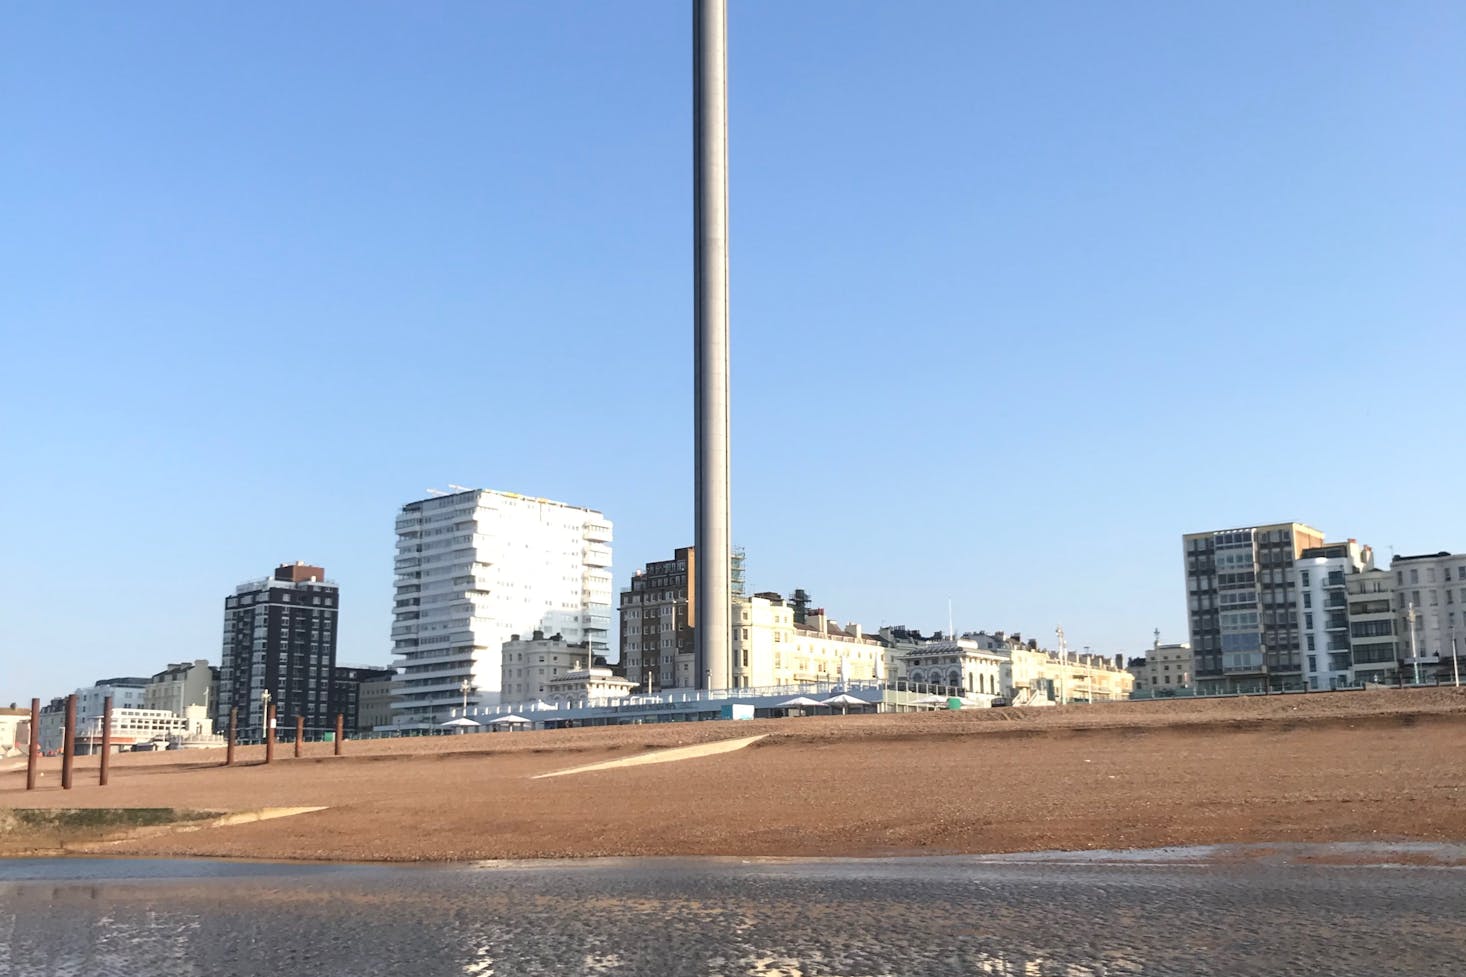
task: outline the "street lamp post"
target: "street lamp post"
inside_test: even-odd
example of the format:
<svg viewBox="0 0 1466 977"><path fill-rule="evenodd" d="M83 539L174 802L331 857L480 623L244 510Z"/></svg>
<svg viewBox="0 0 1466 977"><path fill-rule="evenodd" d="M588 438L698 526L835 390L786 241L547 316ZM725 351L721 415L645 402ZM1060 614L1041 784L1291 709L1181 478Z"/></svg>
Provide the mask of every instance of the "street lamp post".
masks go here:
<svg viewBox="0 0 1466 977"><path fill-rule="evenodd" d="M1410 632L1411 653L1414 675L1414 682L1417 686L1421 684L1420 663L1417 647L1416 630L1416 612L1412 600L1407 606L1407 619Z"/></svg>
<svg viewBox="0 0 1466 977"><path fill-rule="evenodd" d="M472 690L472 686L468 679L464 678L461 682L459 688L462 695L462 711L459 718L466 718L467 700L469 692Z"/></svg>
<svg viewBox="0 0 1466 977"><path fill-rule="evenodd" d="M1456 636L1453 628L1450 633L1453 670L1454 686L1460 688L1459 662L1457 651Z"/></svg>
<svg viewBox="0 0 1466 977"><path fill-rule="evenodd" d="M274 722L273 709L271 705L271 692L266 688L261 694L262 718L262 737L265 747L265 764L273 761L274 734Z"/></svg>

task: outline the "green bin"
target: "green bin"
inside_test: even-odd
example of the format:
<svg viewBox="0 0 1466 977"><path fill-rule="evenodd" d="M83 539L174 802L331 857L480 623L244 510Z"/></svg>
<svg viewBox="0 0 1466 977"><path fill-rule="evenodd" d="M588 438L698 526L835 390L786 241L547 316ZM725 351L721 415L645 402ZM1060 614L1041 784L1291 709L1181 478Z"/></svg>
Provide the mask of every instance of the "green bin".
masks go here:
<svg viewBox="0 0 1466 977"><path fill-rule="evenodd" d="M324 742L334 742L335 738L335 732L324 732L322 740Z"/></svg>
<svg viewBox="0 0 1466 977"><path fill-rule="evenodd" d="M947 700L947 710L961 710L963 705L963 700L959 697L949 697Z"/></svg>

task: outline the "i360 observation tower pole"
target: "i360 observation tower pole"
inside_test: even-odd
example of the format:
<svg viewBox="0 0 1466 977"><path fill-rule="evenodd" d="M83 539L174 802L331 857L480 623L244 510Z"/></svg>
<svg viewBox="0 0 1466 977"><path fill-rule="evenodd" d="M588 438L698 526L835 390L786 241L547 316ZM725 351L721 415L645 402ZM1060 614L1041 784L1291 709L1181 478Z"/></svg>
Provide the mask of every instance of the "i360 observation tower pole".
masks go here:
<svg viewBox="0 0 1466 977"><path fill-rule="evenodd" d="M695 680L702 688L721 689L731 686L730 613L729 379L726 0L693 0L694 67L695 463Z"/></svg>

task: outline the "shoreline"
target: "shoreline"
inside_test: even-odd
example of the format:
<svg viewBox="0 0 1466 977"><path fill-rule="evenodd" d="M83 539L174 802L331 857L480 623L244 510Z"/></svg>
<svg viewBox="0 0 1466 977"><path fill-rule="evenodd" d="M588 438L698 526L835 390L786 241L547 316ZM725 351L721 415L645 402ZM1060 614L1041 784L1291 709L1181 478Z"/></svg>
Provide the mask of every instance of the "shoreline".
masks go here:
<svg viewBox="0 0 1466 977"><path fill-rule="evenodd" d="M175 863L182 865L277 867L289 871L302 867L325 869L464 869L493 871L609 869L631 864L639 868L680 870L690 865L704 867L727 865L766 867L805 866L839 867L882 866L1064 867L1105 866L1143 868L1210 867L1255 864L1341 868L1413 868L1466 869L1466 842L1423 842L1391 840L1340 840L1314 843L1266 842L1168 846L1157 848L886 855L796 856L768 855L665 855L599 856L458 861L348 860L187 854L171 856L68 851L0 854L0 867L27 862Z"/></svg>

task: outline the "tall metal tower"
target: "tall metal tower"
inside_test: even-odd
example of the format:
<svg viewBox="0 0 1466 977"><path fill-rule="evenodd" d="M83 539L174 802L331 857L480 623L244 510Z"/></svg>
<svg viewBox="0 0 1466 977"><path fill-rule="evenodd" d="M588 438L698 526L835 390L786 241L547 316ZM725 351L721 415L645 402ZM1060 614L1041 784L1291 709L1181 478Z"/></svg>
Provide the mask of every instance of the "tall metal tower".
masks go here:
<svg viewBox="0 0 1466 977"><path fill-rule="evenodd" d="M696 606L696 680L702 688L721 689L731 685L730 660L729 356L728 276L726 0L693 0L694 150L695 400L695 539L698 567Z"/></svg>

